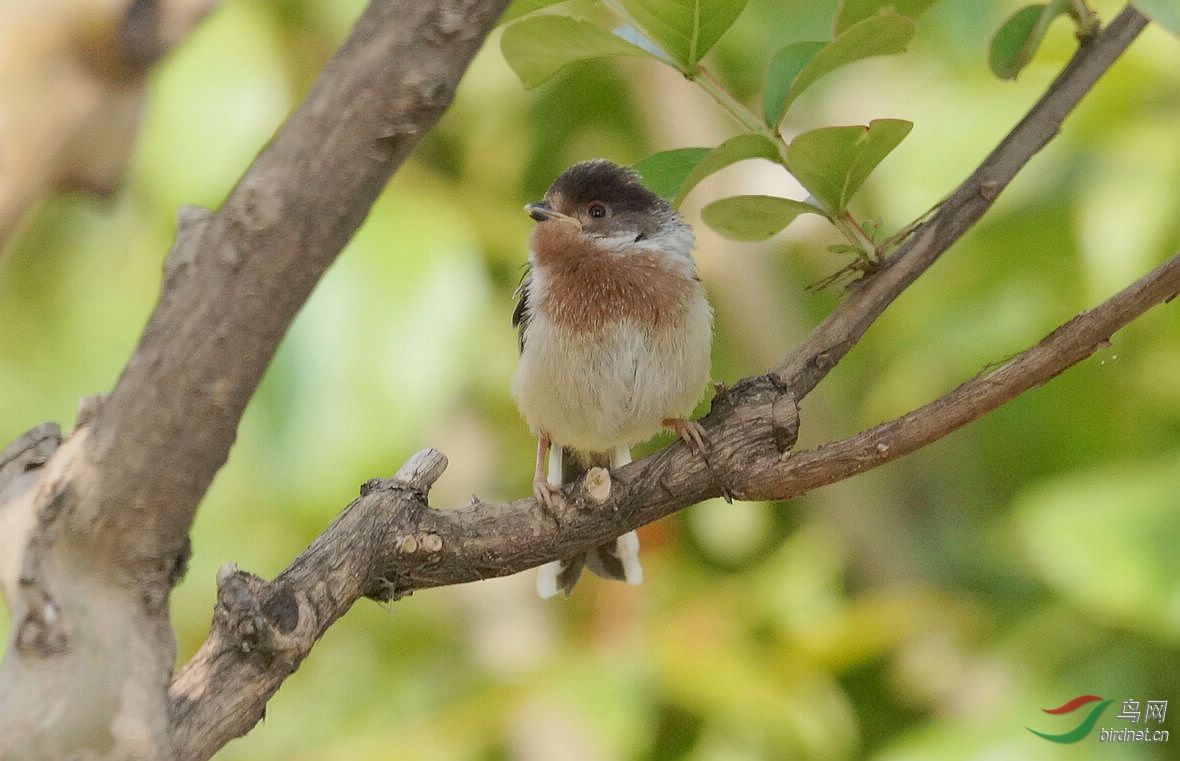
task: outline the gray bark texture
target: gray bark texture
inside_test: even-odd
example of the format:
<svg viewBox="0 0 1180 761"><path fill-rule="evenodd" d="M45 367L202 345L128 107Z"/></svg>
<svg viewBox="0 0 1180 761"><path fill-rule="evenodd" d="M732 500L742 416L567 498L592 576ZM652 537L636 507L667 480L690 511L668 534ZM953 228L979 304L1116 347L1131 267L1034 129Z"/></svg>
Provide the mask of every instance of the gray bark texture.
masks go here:
<svg viewBox="0 0 1180 761"><path fill-rule="evenodd" d="M259 720L264 702L245 715L246 699L197 716L169 708L176 646L168 617L168 594L183 573L189 552L188 534L198 503L229 454L243 412L285 331L316 283L364 219L387 180L449 104L456 85L508 0L373 0L303 101L215 213L193 208L180 212L175 243L166 260L160 299L112 392L84 403L75 428L38 470L25 469L4 488L1 582L12 613L13 635L0 674L0 758L204 759ZM42 459L54 436L43 431L33 443L25 440L13 457Z"/></svg>

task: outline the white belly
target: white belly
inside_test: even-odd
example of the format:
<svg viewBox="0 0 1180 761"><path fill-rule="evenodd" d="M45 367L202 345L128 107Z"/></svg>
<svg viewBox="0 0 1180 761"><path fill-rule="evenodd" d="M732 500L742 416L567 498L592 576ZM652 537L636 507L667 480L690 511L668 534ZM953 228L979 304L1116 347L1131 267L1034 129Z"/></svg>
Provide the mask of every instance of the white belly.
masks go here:
<svg viewBox="0 0 1180 761"><path fill-rule="evenodd" d="M533 433L546 433L554 443L586 451L605 451L642 442L661 430L663 419L688 415L699 399L708 380L712 332L710 311L701 293L700 300L687 310L675 328L651 333L626 322L615 323L596 335L571 333L536 315L529 328L527 339L513 382L513 393Z"/></svg>

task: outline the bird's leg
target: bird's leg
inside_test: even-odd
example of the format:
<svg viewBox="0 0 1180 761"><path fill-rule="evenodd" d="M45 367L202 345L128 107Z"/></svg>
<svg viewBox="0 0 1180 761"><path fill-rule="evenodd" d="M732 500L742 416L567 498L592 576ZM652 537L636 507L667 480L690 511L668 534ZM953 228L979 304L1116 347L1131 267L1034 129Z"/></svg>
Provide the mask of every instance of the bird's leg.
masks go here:
<svg viewBox="0 0 1180 761"><path fill-rule="evenodd" d="M551 511L553 506L552 502L554 494L560 492L560 488L562 472L562 446L551 446L551 441L546 433L538 433L538 445L533 484L533 493L540 504L547 510ZM546 480L545 465L548 454L549 478ZM553 467L556 461L556 469Z"/></svg>
<svg viewBox="0 0 1180 761"><path fill-rule="evenodd" d="M670 418L662 421L663 425L675 432L677 436L687 444L695 454L704 454L708 440L703 427L696 421L680 418Z"/></svg>
<svg viewBox="0 0 1180 761"><path fill-rule="evenodd" d="M563 527L553 510L553 495L560 493L560 486L563 479L563 447L559 444L553 444L547 434L540 433L533 485L534 493L543 510L552 518L559 528ZM557 560L546 563L539 567L536 585L538 594L543 600L554 596L560 591L564 591L567 598L581 570L581 560L579 559L573 580L563 584L562 575L569 565L569 561ZM548 455L548 478L545 477L545 469L546 455Z"/></svg>

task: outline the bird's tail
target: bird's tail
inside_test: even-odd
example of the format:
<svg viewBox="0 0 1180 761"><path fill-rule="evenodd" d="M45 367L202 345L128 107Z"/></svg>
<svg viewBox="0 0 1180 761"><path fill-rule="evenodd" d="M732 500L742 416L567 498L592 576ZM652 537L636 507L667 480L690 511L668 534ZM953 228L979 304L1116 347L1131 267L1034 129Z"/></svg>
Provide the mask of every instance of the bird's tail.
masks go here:
<svg viewBox="0 0 1180 761"><path fill-rule="evenodd" d="M638 557L639 541L636 531L629 531L612 541L601 545L588 552L545 564L538 570L537 589L539 596L545 599L555 596L560 590L567 598L585 568L602 578L622 581L635 586L643 581L643 571ZM555 483L569 483L578 478L590 468L596 466L612 468L620 467L630 462L629 448L621 447L610 453L600 452L588 453L554 447L559 456L551 456L549 480Z"/></svg>
<svg viewBox="0 0 1180 761"><path fill-rule="evenodd" d="M602 578L622 581L634 585L640 584L644 576L638 556L639 542L636 531L630 531L611 542L601 545L588 552L579 554L567 559L550 562L540 567L537 582L538 595L545 599L555 596L560 591L568 598L584 567Z"/></svg>

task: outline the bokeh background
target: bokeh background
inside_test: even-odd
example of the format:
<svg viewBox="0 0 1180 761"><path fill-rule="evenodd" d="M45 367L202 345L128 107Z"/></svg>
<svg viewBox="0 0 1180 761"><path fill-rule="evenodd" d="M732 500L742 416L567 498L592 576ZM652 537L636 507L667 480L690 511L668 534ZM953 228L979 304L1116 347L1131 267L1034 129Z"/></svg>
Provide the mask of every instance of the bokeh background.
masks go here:
<svg viewBox="0 0 1180 761"><path fill-rule="evenodd" d="M1114 717L1122 700L1167 700L1180 713L1180 315L1175 304L1155 309L1116 336L1109 348L973 425L899 462L787 503L701 504L642 531L647 579L641 588L584 580L571 600L536 600L532 574L421 593L387 607L363 600L329 632L271 702L265 722L221 752L219 759L332 759L744 761L748 759L1176 759L1180 743L1107 745L1094 734L1074 746L1056 746L1025 731L1067 732L1084 712L1055 717L1040 712L1086 692L1116 699L1098 727L1136 728ZM543 87L525 92L503 60L495 33L470 70L450 110L397 175L295 322L242 421L239 439L196 517L191 568L171 600L182 664L205 638L222 562L272 578L327 525L367 478L390 475L417 448L437 446L452 462L430 499L443 510L478 496L505 501L528 494L534 445L508 394L516 341L508 320L530 222L521 211L569 163L599 155L630 164L659 149L715 145L738 130L693 84L650 61L595 61L574 66ZM895 304L804 405L801 447L844 436L927 402L1113 293L1180 248L1180 41L1151 26L974 230ZM153 306L179 205L217 206L303 94L361 9L360 1L226 2L153 72L149 106L127 180L110 200L70 195L49 200L0 259L0 443L47 419L71 425L78 398L110 389ZM960 182L1041 93L1076 44L1062 21L1016 83L997 82L985 68L988 37L1018 3L944 0L923 16L909 54L852 65L820 82L793 111L786 132L895 116L917 125L852 204L854 212L893 231L928 209ZM683 208L698 232L700 271L717 311L713 378L728 382L766 370L835 306L839 292L805 290L845 262L825 248L839 239L821 223L804 218L764 245L725 242L699 222L699 207L728 193L798 193L790 178L769 163L743 162L701 184ZM789 41L828 38L835 2L754 0L705 62L721 81L755 106L768 57ZM1120 4L1093 3L1107 20ZM1171 714L1158 729L1180 729Z"/></svg>

